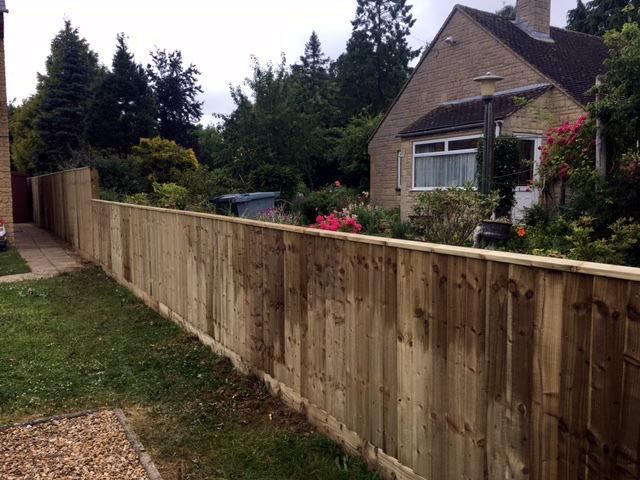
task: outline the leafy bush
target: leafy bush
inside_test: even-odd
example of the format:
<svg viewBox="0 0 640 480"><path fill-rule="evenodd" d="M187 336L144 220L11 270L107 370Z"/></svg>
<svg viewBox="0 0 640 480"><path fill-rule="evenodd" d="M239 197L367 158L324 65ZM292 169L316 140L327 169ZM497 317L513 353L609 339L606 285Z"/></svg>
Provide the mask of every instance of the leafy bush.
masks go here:
<svg viewBox="0 0 640 480"><path fill-rule="evenodd" d="M303 220L308 224L313 223L318 215L327 215L335 211L340 211L357 202L357 197L354 191L345 187L340 182L336 182L318 191L312 193L306 197L302 209Z"/></svg>
<svg viewBox="0 0 640 480"><path fill-rule="evenodd" d="M64 169L68 169L84 167L91 167L96 169L99 175L101 188L107 191L111 191L119 195L127 195L139 192L150 190L151 186L148 181L141 173L138 164L130 157L120 155L107 151L85 149L72 152L71 157L59 165Z"/></svg>
<svg viewBox="0 0 640 480"><path fill-rule="evenodd" d="M640 225L625 218L620 218L602 228L597 228L597 222L593 217L583 216L573 220L565 213L554 207L535 206L527 210L522 227L524 235L512 239L506 246L506 250L539 255L615 264L638 265L638 260L634 255L640 243Z"/></svg>
<svg viewBox="0 0 640 480"><path fill-rule="evenodd" d="M418 195L411 219L413 227L422 240L429 242L453 245L463 245L469 240L475 229L481 221L488 218L497 206L499 199L498 194L484 195L475 190L470 183L462 188L439 189L432 192L425 192Z"/></svg>
<svg viewBox="0 0 640 480"><path fill-rule="evenodd" d="M544 256L565 257L569 247L567 237L570 232L569 221L563 216L558 208L554 206L535 205L526 210L523 222L518 228L522 229L523 235L515 236L504 246L505 250Z"/></svg>
<svg viewBox="0 0 640 480"><path fill-rule="evenodd" d="M518 173L529 167L521 158L520 145L518 139L514 137L502 136L496 139L494 149L494 167L492 189L499 194L500 200L495 212L497 217L502 217L509 216L515 203L515 190L518 180ZM478 175L481 175L484 161L484 152L483 143L480 142L477 155Z"/></svg>
<svg viewBox="0 0 640 480"><path fill-rule="evenodd" d="M124 202L138 205L155 206L160 208L177 209L182 210L186 208L188 193L187 189L174 183L161 184L153 182L153 193L146 193L142 192L129 195L124 198Z"/></svg>
<svg viewBox="0 0 640 480"><path fill-rule="evenodd" d="M137 164L130 158L112 154L98 154L94 156L93 165L98 172L100 180L100 185L105 189L114 191L120 194L129 194L145 190L148 182L141 174Z"/></svg>
<svg viewBox="0 0 640 480"><path fill-rule="evenodd" d="M356 216L359 222L363 227L363 232L374 235L378 235L392 237L394 236L394 230L397 232L401 230L398 224L402 224L399 208L389 209L368 204L363 201L348 208L351 213ZM401 238L405 238L403 235Z"/></svg>
<svg viewBox="0 0 640 480"><path fill-rule="evenodd" d="M593 218L584 216L570 224L571 233L568 235L567 239L571 245L568 252L568 257L573 259L606 263L615 264L624 264L632 248L637 245L640 239L640 225L623 218L619 219L609 227L610 236L603 238L594 238Z"/></svg>
<svg viewBox="0 0 640 480"><path fill-rule="evenodd" d="M375 130L382 120L382 114L373 117L363 114L361 114L353 117L350 121L343 129L339 130L339 135L334 148L334 155L339 164L341 178L350 184L362 189L368 188L370 179L370 161L367 148L369 138Z"/></svg>
<svg viewBox="0 0 640 480"><path fill-rule="evenodd" d="M238 180L234 178L224 169L218 169L212 170L208 167L203 165L197 170L186 170L177 174L174 182L188 190L187 203L187 209L198 211L213 211L214 209L210 202L211 199L225 194L234 193L245 188Z"/></svg>
<svg viewBox="0 0 640 480"><path fill-rule="evenodd" d="M272 164L262 164L252 170L249 176L250 187L256 191L275 191L280 192L281 199L291 200L296 193L303 182L302 177L297 169L289 166Z"/></svg>
<svg viewBox="0 0 640 480"><path fill-rule="evenodd" d="M151 139L145 138L140 139L140 143L132 148L133 156L142 176L147 178L152 182L165 183L174 182L176 177L182 172L189 170L197 170L199 166L194 150L181 147L176 142L156 137Z"/></svg>
<svg viewBox="0 0 640 480"><path fill-rule="evenodd" d="M140 205L148 206L152 204L150 197L148 193L136 193L127 196L124 198L124 202L133 204Z"/></svg>
<svg viewBox="0 0 640 480"><path fill-rule="evenodd" d="M176 209L182 210L186 208L188 195L188 190L182 186L172 183L160 184L154 181L153 188L153 196L152 196L154 205L161 208Z"/></svg>

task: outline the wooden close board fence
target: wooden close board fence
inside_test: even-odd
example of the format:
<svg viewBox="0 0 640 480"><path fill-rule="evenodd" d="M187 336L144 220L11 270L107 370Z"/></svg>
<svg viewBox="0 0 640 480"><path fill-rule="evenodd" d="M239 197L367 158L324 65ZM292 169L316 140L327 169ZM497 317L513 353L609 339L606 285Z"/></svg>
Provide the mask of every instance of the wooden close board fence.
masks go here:
<svg viewBox="0 0 640 480"><path fill-rule="evenodd" d="M33 203L33 213L34 223L53 232L59 237L67 241L85 257L92 258L93 252L93 228L91 199L98 197L99 184L97 172L89 168L81 168L63 172L30 178Z"/></svg>
<svg viewBox="0 0 640 480"><path fill-rule="evenodd" d="M78 198L89 189L74 172L76 181L40 181L38 196L54 201L37 220L55 231L56 218L92 218L92 259L151 306L189 330L244 369L257 373L289 404L304 411L315 425L381 470L387 478L428 479L640 479L640 270L635 269L337 233L196 213L174 211ZM65 194L51 195L43 189L62 185ZM73 208L89 211L72 216Z"/></svg>

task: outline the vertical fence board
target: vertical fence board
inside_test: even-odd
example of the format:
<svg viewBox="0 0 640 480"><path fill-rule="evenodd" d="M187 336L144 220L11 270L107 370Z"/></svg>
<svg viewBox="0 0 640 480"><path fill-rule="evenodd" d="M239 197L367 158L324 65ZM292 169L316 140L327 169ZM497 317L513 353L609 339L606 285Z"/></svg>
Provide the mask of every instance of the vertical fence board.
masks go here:
<svg viewBox="0 0 640 480"><path fill-rule="evenodd" d="M558 479L558 436L559 432L561 373L562 347L562 322L557 321L554 313L563 309L563 273L547 271L538 280L537 291L543 293L536 296L536 314L533 335L532 429L537 434L532 437L532 467L531 478L542 480Z"/></svg>
<svg viewBox="0 0 640 480"><path fill-rule="evenodd" d="M487 265L487 286L486 299L487 305L486 326L486 359L485 363L486 375L487 414L486 433L487 437L486 446L486 461L489 479L508 478L507 449L508 441L507 437L508 429L507 413L508 409L507 398L507 362L508 328L509 314L508 310L509 284L509 265L492 262Z"/></svg>
<svg viewBox="0 0 640 480"><path fill-rule="evenodd" d="M587 468L593 473L587 478L609 479L615 476L616 455L618 450L617 440L619 436L622 389L622 377L624 353L624 337L626 322L628 290L628 283L623 281L603 278L595 278L593 296L594 300L591 343L591 357L592 365L591 376L588 433Z"/></svg>

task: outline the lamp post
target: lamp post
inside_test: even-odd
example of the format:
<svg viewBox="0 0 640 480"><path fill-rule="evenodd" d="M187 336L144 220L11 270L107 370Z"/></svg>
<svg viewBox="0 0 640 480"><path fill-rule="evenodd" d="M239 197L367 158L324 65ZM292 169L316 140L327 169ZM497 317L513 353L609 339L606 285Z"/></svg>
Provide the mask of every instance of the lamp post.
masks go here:
<svg viewBox="0 0 640 480"><path fill-rule="evenodd" d="M496 83L504 79L487 71L487 74L474 78L473 80L480 83L481 87L481 95L484 102L484 157L481 179L481 193L489 194L491 190L493 174L493 159L495 135L493 107L493 101L496 89Z"/></svg>

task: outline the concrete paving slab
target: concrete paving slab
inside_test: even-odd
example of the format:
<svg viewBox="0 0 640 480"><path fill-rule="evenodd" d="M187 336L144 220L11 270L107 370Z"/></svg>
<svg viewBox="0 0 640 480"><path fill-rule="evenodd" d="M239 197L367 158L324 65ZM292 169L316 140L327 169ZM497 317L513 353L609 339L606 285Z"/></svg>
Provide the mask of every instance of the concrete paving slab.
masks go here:
<svg viewBox="0 0 640 480"><path fill-rule="evenodd" d="M14 245L32 271L29 273L0 277L0 283L8 283L53 277L62 273L69 272L81 269L86 265L79 256L72 250L70 246L47 231L39 228L33 224L15 224L15 240Z"/></svg>

